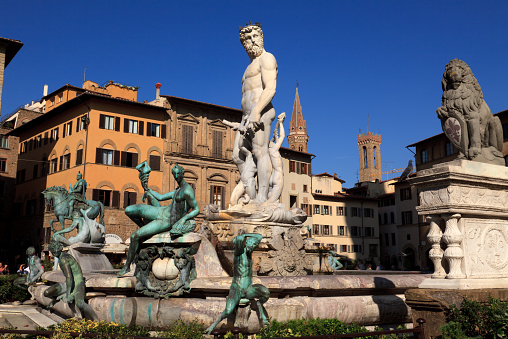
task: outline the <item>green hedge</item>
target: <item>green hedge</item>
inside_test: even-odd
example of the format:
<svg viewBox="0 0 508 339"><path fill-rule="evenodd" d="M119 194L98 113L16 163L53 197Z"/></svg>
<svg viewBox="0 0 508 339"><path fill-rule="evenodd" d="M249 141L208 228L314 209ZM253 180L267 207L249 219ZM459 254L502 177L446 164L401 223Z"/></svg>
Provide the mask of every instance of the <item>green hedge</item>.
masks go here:
<svg viewBox="0 0 508 339"><path fill-rule="evenodd" d="M0 276L0 304L12 300L24 301L30 299L30 294L26 290L18 288L13 284L14 280L18 278L18 275L12 274L13 275Z"/></svg>
<svg viewBox="0 0 508 339"><path fill-rule="evenodd" d="M284 322L279 322L275 320L271 321L269 325L261 329L256 338L291 337L327 335L368 332L365 327L354 324L346 324L336 319L321 319L300 320L292 320ZM109 335L128 335L150 337L150 329L146 329L139 326L126 327L128 326L103 321L97 322L81 319L69 319L58 325L49 327L47 330L57 331L51 339L72 339L70 332L85 333L97 333L102 335L98 338L105 338ZM184 321L178 320L166 329L158 332L156 332L156 336L166 338L191 339L201 339L206 337L203 334L205 327L203 323L197 320L189 321ZM390 336L366 336L358 338L408 338L404 335L397 337L395 334ZM21 335L8 334L0 336L3 339L21 339ZM44 337L30 336L25 337L24 339L44 339ZM224 338L229 339L233 337L231 333L227 333ZM245 338L241 334L239 338Z"/></svg>
<svg viewBox="0 0 508 339"><path fill-rule="evenodd" d="M309 319L291 320L283 322L279 322L275 320L271 321L269 325L261 329L256 338L292 337L327 335L331 335L355 333L368 332L365 326L361 326L356 324L346 324L337 319L318 319ZM372 336L358 337L361 338L407 338L404 334L400 337L395 336L397 335L387 336ZM374 330L381 330L379 327Z"/></svg>
<svg viewBox="0 0 508 339"><path fill-rule="evenodd" d="M196 319L192 321L185 321L179 320L175 322L170 326L163 331L158 334L158 336L166 338L191 339L199 339L204 338L203 332L204 332L206 328L204 324Z"/></svg>
<svg viewBox="0 0 508 339"><path fill-rule="evenodd" d="M84 333L96 333L102 335L98 338L107 338L108 335L127 335L149 337L151 329L144 328L136 325L129 327L115 323L102 321L96 322L90 320L70 318L58 325L51 326L46 329L41 328L41 330L48 330L57 332L52 337L52 339L72 339L71 332ZM188 322L177 321L166 329L157 333L157 336L167 338L190 339L197 339L204 338L203 333L205 328L204 324L196 320ZM24 338L20 335L14 334L5 334L0 336L1 339L48 339L41 336L28 335ZM82 338L81 336L76 338Z"/></svg>
<svg viewBox="0 0 508 339"><path fill-rule="evenodd" d="M452 305L447 317L448 323L440 328L444 339L469 338L504 338L508 337L508 304L495 298L490 298L488 302L484 303L473 300L464 299L460 309Z"/></svg>

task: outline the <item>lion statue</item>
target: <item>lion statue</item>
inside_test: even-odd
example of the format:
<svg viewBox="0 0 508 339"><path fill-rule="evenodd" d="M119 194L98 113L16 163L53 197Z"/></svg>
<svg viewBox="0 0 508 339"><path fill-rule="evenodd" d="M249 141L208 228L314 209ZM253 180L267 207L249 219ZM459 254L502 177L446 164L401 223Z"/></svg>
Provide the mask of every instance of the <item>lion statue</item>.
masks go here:
<svg viewBox="0 0 508 339"><path fill-rule="evenodd" d="M481 162L504 165L504 161L502 153L503 137L502 125L498 117L493 116L488 106L484 100L481 88L470 68L463 60L453 59L446 65L442 81L442 106L437 109L437 116L441 121L443 130L447 136L459 149L460 153L459 157ZM452 121L462 121L463 131Z"/></svg>

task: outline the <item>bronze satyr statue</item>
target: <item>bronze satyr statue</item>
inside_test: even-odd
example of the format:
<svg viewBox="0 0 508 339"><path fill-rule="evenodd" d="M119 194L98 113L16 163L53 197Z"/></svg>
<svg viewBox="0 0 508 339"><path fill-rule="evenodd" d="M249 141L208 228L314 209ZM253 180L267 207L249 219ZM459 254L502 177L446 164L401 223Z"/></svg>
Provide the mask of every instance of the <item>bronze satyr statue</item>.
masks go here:
<svg viewBox="0 0 508 339"><path fill-rule="evenodd" d="M172 170L172 173L178 185L175 190L164 194L160 194L150 189L144 195L149 197L148 201L155 199L157 200L151 205L138 204L127 206L125 210L126 215L137 224L140 228L133 233L130 238L130 244L125 267L118 273L118 277L124 275L130 271L130 266L139 250L140 243L145 240L157 234L169 231L172 237L177 237L195 230L195 221L192 219L200 213L199 208L195 197L193 188L184 180L184 169L176 163ZM172 199L170 206L160 206L157 201L163 201ZM139 175L144 177L148 175L149 171ZM149 221L146 225L144 221Z"/></svg>
<svg viewBox="0 0 508 339"><path fill-rule="evenodd" d="M442 106L437 109L437 116L441 121L443 130L448 138L460 152L459 157L475 161L493 164L504 165L502 150L503 142L503 134L501 122L498 117L492 115L490 109L484 100L481 88L468 65L463 60L453 59L446 65L442 80Z"/></svg>
<svg viewBox="0 0 508 339"><path fill-rule="evenodd" d="M251 233L236 236L233 240L234 242L234 273L232 282L226 304L226 307L219 318L204 332L208 334L216 327L219 322L236 312L240 302L252 301L256 299L257 306L260 314L260 317L264 325L268 325L269 321L263 305L269 298L270 294L269 290L264 286L260 284L252 284L252 253L262 239L262 235Z"/></svg>
<svg viewBox="0 0 508 339"><path fill-rule="evenodd" d="M337 258L341 257L340 256L332 250L329 250L328 253L328 262L331 268L335 271L340 270L343 266Z"/></svg>
<svg viewBox="0 0 508 339"><path fill-rule="evenodd" d="M52 241L49 246L49 249L54 256L59 259L59 265L65 277L65 283L58 283L53 285L44 291L44 296L53 299L47 307L52 307L59 299L70 305L72 304L76 306L84 317L90 320L99 321L98 317L92 308L85 301L85 282L80 265L74 258L74 257L67 253L62 253L63 246L60 242Z"/></svg>
<svg viewBox="0 0 508 339"><path fill-rule="evenodd" d="M29 269L29 273L25 276L19 277L14 281L14 285L18 287L23 289L27 289L29 285L36 283L40 278L44 272L41 262L40 258L36 255L36 251L34 247L29 247L26 251L27 258L27 262Z"/></svg>

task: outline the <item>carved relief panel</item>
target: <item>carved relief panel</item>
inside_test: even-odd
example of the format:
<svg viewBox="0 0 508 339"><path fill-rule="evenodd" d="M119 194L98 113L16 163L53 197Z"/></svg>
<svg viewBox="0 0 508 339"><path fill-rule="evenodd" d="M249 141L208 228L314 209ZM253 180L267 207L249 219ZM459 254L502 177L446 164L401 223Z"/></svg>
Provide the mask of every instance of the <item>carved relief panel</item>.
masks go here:
<svg viewBox="0 0 508 339"><path fill-rule="evenodd" d="M463 244L465 255L466 276L469 278L487 278L504 277L508 276L508 221L481 219L463 219L464 231L464 239Z"/></svg>

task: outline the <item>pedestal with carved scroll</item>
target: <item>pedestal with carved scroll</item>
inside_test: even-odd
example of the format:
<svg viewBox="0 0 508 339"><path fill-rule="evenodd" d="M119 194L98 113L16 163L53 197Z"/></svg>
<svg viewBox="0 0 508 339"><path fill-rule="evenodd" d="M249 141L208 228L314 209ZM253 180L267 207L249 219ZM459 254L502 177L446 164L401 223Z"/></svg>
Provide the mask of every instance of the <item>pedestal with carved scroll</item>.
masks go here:
<svg viewBox="0 0 508 339"><path fill-rule="evenodd" d="M429 232L427 238L432 247L428 255L433 262L435 270L431 277L423 281L418 288L409 290L405 293L406 303L412 310L413 320L421 317L427 320L426 328L435 330L426 331L426 338L440 335L439 327L447 321L445 315L452 303L459 308L463 297L482 301L490 296L506 299L508 288L508 167L463 160L456 160L451 162L436 165L429 169L418 172L416 177L409 179L410 183L416 186L419 192L419 205L417 209L419 215L423 215L430 224Z"/></svg>

